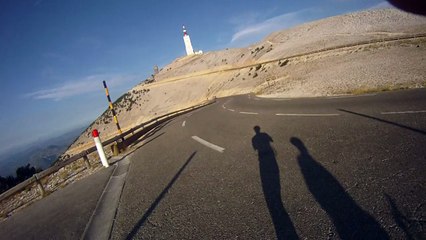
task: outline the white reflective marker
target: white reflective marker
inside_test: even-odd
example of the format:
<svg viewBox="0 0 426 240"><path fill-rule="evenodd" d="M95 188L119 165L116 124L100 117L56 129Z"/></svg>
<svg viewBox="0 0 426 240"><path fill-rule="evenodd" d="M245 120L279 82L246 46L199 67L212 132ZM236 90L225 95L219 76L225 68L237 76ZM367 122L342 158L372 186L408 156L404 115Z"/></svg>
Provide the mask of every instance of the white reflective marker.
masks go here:
<svg viewBox="0 0 426 240"><path fill-rule="evenodd" d="M94 140L99 156L104 167L109 167L109 164L106 157L101 141L99 137L99 133L96 128L92 131L92 135L94 139Z"/></svg>

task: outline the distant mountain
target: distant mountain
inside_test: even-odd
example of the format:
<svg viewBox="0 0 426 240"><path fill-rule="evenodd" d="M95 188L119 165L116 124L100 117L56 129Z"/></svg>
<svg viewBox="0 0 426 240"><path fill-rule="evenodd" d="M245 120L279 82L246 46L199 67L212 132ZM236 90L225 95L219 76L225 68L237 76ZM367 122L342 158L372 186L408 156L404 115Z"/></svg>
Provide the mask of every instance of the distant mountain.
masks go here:
<svg viewBox="0 0 426 240"><path fill-rule="evenodd" d="M18 152L16 149L10 152L4 154L0 158L0 176L6 177L7 176L16 174L15 172L18 167L23 166L29 163L36 168L40 168L45 169L49 167L61 154L65 152L70 144L84 131L85 127L80 127L59 136L31 144L27 149L22 149Z"/></svg>

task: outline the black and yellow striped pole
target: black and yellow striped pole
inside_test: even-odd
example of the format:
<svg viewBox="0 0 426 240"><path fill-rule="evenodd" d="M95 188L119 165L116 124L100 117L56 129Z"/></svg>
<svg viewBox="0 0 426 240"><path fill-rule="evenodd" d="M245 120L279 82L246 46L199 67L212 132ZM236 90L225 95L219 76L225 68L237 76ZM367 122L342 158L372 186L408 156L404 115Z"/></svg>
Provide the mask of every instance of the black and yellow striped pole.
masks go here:
<svg viewBox="0 0 426 240"><path fill-rule="evenodd" d="M109 107L113 115L114 123L115 121L118 130L118 134L121 136L122 132L122 131L119 124L117 116L115 111L110 97L108 88L106 84L106 81L103 81L103 83L105 90L106 95L109 103ZM122 136L121 139L123 142L124 140L124 138Z"/></svg>

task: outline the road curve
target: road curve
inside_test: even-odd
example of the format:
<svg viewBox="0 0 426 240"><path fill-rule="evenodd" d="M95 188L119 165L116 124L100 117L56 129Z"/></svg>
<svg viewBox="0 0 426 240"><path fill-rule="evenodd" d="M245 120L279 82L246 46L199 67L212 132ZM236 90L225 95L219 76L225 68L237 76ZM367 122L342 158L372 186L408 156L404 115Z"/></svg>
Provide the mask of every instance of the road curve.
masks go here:
<svg viewBox="0 0 426 240"><path fill-rule="evenodd" d="M220 99L215 104L177 118L159 130L138 150L130 158L130 166L111 233L111 239L236 239L327 239L351 238L368 239L393 239L425 237L422 227L426 210L425 199L426 145L426 90L420 89L359 96L350 96L296 99L264 99L249 95L245 95Z"/></svg>

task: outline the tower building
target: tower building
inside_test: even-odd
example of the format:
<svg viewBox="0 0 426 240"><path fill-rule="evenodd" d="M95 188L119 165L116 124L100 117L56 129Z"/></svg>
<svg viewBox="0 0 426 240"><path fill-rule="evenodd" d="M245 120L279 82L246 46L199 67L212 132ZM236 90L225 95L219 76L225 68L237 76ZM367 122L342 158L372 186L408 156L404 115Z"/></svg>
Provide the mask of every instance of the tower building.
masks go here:
<svg viewBox="0 0 426 240"><path fill-rule="evenodd" d="M184 42L187 55L193 55L194 53L194 52L191 42L190 38L186 30L185 26L183 26L183 38Z"/></svg>

